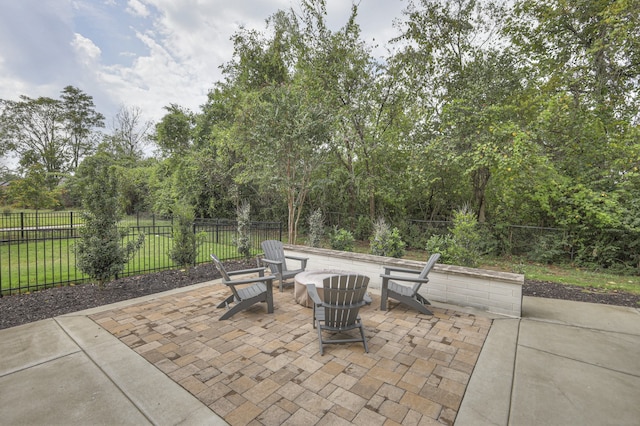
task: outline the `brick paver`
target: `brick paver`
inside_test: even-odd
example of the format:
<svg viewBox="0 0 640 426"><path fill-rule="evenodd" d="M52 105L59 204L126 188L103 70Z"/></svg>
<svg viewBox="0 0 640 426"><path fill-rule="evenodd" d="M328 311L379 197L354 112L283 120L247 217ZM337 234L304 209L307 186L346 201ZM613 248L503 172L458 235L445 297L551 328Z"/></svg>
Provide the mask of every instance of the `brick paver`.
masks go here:
<svg viewBox="0 0 640 426"><path fill-rule="evenodd" d="M433 307L434 316L422 315L390 300L389 311L379 311L379 297L372 295L373 303L360 310L371 352L365 353L361 343L326 346L324 356L320 356L318 338L311 321L312 310L296 304L290 288L283 293L274 290L275 312L267 315L265 305L256 305L226 321L217 321L224 311L214 307L230 293L223 285L213 283L205 287L94 315L91 318L182 386L232 425L261 424L265 425L366 424L452 424L482 345L491 325L491 319Z"/></svg>

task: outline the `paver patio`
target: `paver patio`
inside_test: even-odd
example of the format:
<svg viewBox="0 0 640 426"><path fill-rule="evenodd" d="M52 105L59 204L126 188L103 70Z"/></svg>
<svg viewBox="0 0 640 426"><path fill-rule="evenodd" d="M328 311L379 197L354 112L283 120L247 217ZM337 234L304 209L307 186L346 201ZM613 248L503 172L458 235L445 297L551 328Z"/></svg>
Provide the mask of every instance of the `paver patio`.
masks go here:
<svg viewBox="0 0 640 426"><path fill-rule="evenodd" d="M275 314L267 314L264 304L258 304L226 321L217 321L223 311L215 306L229 294L229 290L216 281L209 286L93 315L90 317L174 380L232 425L319 424L453 424L468 382L491 324L491 319L463 312L433 308L434 316L424 316L391 301L389 311L379 311L380 297L372 293L373 303L360 310L371 352L365 353L362 344L326 346L324 357L319 355L317 331L311 326L312 309L295 304L291 288L282 293L274 291Z"/></svg>

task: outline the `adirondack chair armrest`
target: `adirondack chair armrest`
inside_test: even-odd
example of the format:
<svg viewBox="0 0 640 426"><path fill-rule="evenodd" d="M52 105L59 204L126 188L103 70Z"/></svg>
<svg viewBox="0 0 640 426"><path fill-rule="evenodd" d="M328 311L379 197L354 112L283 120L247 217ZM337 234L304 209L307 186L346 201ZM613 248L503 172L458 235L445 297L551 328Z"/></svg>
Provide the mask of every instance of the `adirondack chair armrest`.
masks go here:
<svg viewBox="0 0 640 426"><path fill-rule="evenodd" d="M398 276L385 274L381 274L380 276L383 280L383 282L386 282L391 279L395 281L417 282L423 283L427 283L429 280L429 278L419 278L407 276Z"/></svg>
<svg viewBox="0 0 640 426"><path fill-rule="evenodd" d="M285 255L285 258L288 259L299 261L301 264L301 269L306 269L306 265L308 260L308 258L304 258L302 257Z"/></svg>
<svg viewBox="0 0 640 426"><path fill-rule="evenodd" d="M265 282L269 288L271 286L273 281L276 277L272 275L268 275L270 276L265 276L250 278L239 280L233 280L231 281L223 280L223 284L230 286L242 285L247 284L251 284L259 282Z"/></svg>
<svg viewBox="0 0 640 426"><path fill-rule="evenodd" d="M384 269L385 270L384 274L388 275L391 272L399 272L413 274L420 274L423 270L419 270L401 267L391 266L385 266Z"/></svg>
<svg viewBox="0 0 640 426"><path fill-rule="evenodd" d="M265 258L260 259L263 263L277 265L279 269L282 267L283 262L281 261L273 260Z"/></svg>
<svg viewBox="0 0 640 426"><path fill-rule="evenodd" d="M323 303L317 291L317 288L315 284L306 284L308 295L312 300L315 305L320 305Z"/></svg>
<svg viewBox="0 0 640 426"><path fill-rule="evenodd" d="M265 267L257 267L259 268L254 268L241 270L233 271L227 271L227 275L231 276L245 274L254 273L258 273L261 277L264 275Z"/></svg>

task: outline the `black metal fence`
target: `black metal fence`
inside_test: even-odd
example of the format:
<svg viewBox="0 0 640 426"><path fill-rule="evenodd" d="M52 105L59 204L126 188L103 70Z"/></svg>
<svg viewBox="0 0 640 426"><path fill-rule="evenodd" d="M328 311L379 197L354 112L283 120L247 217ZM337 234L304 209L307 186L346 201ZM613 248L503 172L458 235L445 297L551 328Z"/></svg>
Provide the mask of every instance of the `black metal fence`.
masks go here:
<svg viewBox="0 0 640 426"><path fill-rule="evenodd" d="M0 223L0 252L0 295L23 293L61 285L78 284L88 281L88 277L77 269L74 247L75 240L79 238L78 230L83 223L74 219L79 218L81 214L66 212L63 216L53 213L47 218L42 212L37 219L29 213L22 215L18 214ZM159 220L153 224L135 226L135 222L129 221L128 232L123 241L144 235L144 243L140 250L131 258L120 276L127 276L169 269L175 267L169 256L173 243L172 237L173 229L169 221ZM237 252L237 226L235 221L198 219L193 225L193 231L199 238L198 256L196 264L204 263L210 261L209 254L214 252L220 259L235 259L243 257ZM260 244L264 239L282 239L282 225L278 222L252 222L250 228L250 241L251 253L256 255L260 253ZM151 223L146 220L137 223Z"/></svg>
<svg viewBox="0 0 640 426"><path fill-rule="evenodd" d="M620 273L640 273L640 252L637 248L640 244L640 231L629 229L590 229L578 226L573 229L502 224L498 225L483 223L480 228L484 233L483 243L487 252L499 255L508 255L521 256L536 262L549 263L561 263L572 262L578 265L597 268L603 268ZM427 221L413 220L409 222L404 236L413 248L424 248L428 239L434 235L443 235L449 233L453 222L441 221Z"/></svg>
<svg viewBox="0 0 640 426"><path fill-rule="evenodd" d="M493 225L488 223L479 223L480 229L486 232L495 240L494 245L499 248L501 252L512 255L525 255L534 251L542 238L561 240L567 238L567 231L560 228L514 225L502 225L499 229ZM444 235L449 234L453 223L452 221L408 220L408 234L416 234L420 236L420 243L424 245L424 241L435 235Z"/></svg>

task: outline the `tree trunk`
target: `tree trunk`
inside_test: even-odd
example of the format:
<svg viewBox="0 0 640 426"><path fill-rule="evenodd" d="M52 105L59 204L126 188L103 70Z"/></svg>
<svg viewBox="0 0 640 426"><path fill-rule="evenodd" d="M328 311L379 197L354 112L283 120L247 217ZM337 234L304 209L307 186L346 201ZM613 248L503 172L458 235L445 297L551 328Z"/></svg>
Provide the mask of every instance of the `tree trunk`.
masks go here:
<svg viewBox="0 0 640 426"><path fill-rule="evenodd" d="M475 204L478 210L478 222L483 224L486 220L486 206L485 193L486 187L490 178L490 172L487 167L483 167L478 169L473 172L473 186L474 190Z"/></svg>

